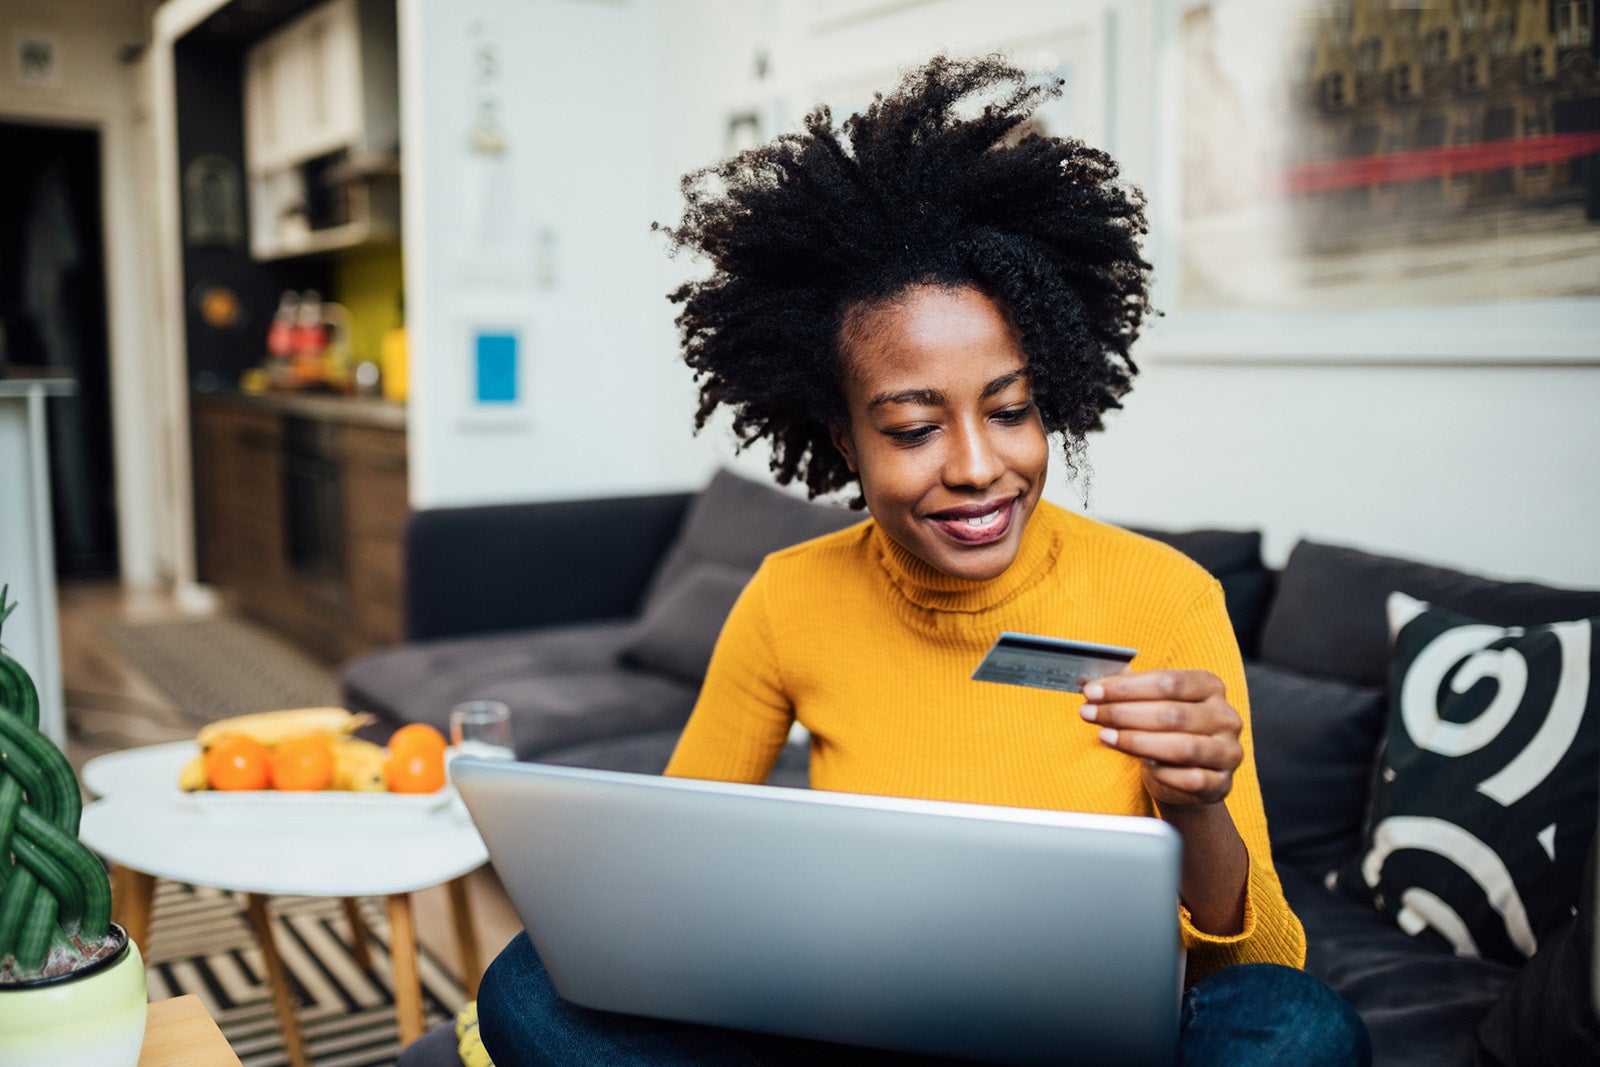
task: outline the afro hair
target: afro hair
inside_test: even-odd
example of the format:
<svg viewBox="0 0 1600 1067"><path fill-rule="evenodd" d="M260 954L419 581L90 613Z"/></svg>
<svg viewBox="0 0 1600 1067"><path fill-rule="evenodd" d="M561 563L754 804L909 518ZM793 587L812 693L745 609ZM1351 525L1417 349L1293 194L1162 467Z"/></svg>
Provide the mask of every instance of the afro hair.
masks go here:
<svg viewBox="0 0 1600 1067"><path fill-rule="evenodd" d="M1027 358L1033 393L1046 431L1060 436L1070 466L1075 466L1085 434L1101 428L1103 412L1118 407L1138 369L1128 353L1147 312L1150 265L1140 256L1139 239L1147 232L1143 195L1118 180L1118 166L1108 155L1077 140L1030 132L1038 106L1060 93L1060 84L1039 84L1000 57L960 60L940 56L906 76L896 88L836 128L825 105L808 114L802 128L684 177L685 211L677 228L663 228L675 246L709 259L710 275L673 291L685 358L699 386L698 431L720 406L730 409L739 447L769 441L772 473L782 485L800 479L812 497L845 488L855 478L830 439L829 428L847 423L842 385L854 317L916 285L972 286L996 300L1008 313Z"/></svg>

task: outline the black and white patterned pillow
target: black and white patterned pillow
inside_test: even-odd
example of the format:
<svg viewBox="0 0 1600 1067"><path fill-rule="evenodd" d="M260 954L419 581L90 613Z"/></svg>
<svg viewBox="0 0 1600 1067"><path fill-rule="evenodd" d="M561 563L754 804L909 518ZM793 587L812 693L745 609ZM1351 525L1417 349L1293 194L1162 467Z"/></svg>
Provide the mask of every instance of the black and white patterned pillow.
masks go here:
<svg viewBox="0 0 1600 1067"><path fill-rule="evenodd" d="M1600 780L1600 677L1595 618L1527 628L1491 626L1395 592L1387 604L1392 641L1387 732L1376 770L1361 855L1330 876L1330 884L1372 902L1409 934L1459 954L1519 964L1537 951L1541 931L1571 914L1577 900L1586 850L1595 831Z"/></svg>

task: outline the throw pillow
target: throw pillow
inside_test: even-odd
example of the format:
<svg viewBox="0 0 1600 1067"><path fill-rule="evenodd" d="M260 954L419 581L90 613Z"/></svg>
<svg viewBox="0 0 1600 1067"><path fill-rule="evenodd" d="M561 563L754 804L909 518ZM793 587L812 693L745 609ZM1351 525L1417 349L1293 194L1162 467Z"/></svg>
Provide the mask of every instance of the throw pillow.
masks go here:
<svg viewBox="0 0 1600 1067"><path fill-rule="evenodd" d="M621 659L629 665L662 672L698 686L703 680L723 624L751 575L743 569L706 562L692 564L649 600L630 638L621 649Z"/></svg>
<svg viewBox="0 0 1600 1067"><path fill-rule="evenodd" d="M1355 686L1340 680L1319 678L1248 660L1245 667L1255 758L1274 861L1281 867L1289 864L1321 875L1351 858L1359 849L1371 773L1385 719L1383 693L1379 688Z"/></svg>
<svg viewBox="0 0 1600 1067"><path fill-rule="evenodd" d="M690 506L681 531L652 578L641 609L645 612L696 563L712 563L743 570L746 576L752 575L766 556L772 552L859 523L867 514L827 504L806 502L769 484L756 482L724 469L718 471Z"/></svg>
<svg viewBox="0 0 1600 1067"><path fill-rule="evenodd" d="M1226 606L1242 654L1247 660L1257 656L1260 633L1273 587L1273 575L1261 560L1261 532L1204 529L1175 531L1129 525L1129 530L1170 545L1197 562L1218 580L1223 589Z"/></svg>
<svg viewBox="0 0 1600 1067"><path fill-rule="evenodd" d="M1369 899L1409 934L1464 955L1519 964L1536 953L1542 933L1573 914L1588 845L1596 826L1600 725L1594 633L1598 618L1524 628L1489 625L1395 592L1387 605L1393 641L1388 729L1374 778L1363 854L1330 877L1338 887Z"/></svg>
<svg viewBox="0 0 1600 1067"><path fill-rule="evenodd" d="M1309 674L1343 678L1361 685L1382 686L1385 682L1391 645L1385 622L1385 599L1395 591L1501 626L1546 624L1600 615L1600 590L1564 589L1527 582L1500 581L1421 562L1302 540L1294 547L1279 576L1259 641L1259 658Z"/></svg>

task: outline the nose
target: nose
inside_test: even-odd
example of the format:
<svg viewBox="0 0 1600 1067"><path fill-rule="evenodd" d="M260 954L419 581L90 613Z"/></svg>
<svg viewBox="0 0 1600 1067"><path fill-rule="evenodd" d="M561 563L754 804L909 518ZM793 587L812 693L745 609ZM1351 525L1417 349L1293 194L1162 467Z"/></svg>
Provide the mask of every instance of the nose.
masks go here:
<svg viewBox="0 0 1600 1067"><path fill-rule="evenodd" d="M950 445L945 459L943 480L947 487L956 488L985 489L999 479L1004 471L1004 461L987 431L987 425L982 420L963 426L949 437Z"/></svg>

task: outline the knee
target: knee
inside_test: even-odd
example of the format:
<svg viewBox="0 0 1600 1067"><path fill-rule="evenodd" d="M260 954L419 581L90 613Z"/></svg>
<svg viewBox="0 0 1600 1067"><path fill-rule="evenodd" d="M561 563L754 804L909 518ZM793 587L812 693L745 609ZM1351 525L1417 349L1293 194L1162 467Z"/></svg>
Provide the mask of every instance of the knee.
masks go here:
<svg viewBox="0 0 1600 1067"><path fill-rule="evenodd" d="M1371 1040L1365 1023L1340 995L1317 978L1298 969L1272 964L1248 964L1231 967L1213 974L1191 990L1186 1019L1207 1021L1194 1036L1202 1046L1220 1042L1234 1050L1233 1062L1251 1062L1244 1048L1267 1058L1257 1062L1292 1062L1304 1064L1370 1064Z"/></svg>
<svg viewBox="0 0 1600 1067"><path fill-rule="evenodd" d="M1367 1065L1371 1060L1371 1038L1365 1023L1345 999L1325 983L1302 970L1286 967L1276 967L1275 997L1282 1000L1284 1014L1292 1015L1291 1024L1306 1028L1308 1042L1332 1051L1349 1050L1349 1058L1340 1061Z"/></svg>
<svg viewBox="0 0 1600 1067"><path fill-rule="evenodd" d="M530 1015L542 989L548 987L549 981L542 964L526 933L520 932L498 955L485 972L480 984L477 998L480 1035L491 1056L497 1058L519 1041L520 1026Z"/></svg>

